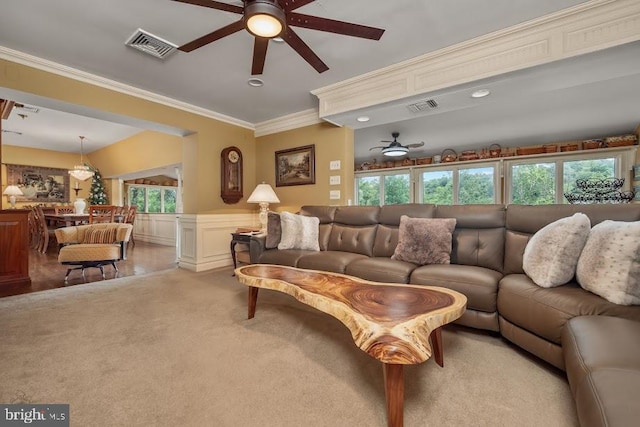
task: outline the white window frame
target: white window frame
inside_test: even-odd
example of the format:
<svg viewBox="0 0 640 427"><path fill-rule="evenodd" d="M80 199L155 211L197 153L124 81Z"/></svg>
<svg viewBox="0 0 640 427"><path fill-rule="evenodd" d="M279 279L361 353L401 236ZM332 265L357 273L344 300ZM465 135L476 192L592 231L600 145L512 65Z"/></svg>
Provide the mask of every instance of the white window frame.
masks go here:
<svg viewBox="0 0 640 427"><path fill-rule="evenodd" d="M459 174L460 170L494 167L493 181L494 189L494 203L497 204L501 203L500 179L501 175L501 162L498 160L491 161L487 161L451 163L442 163L436 166L420 167L415 167L414 172L415 180L417 184L417 194L416 203L424 203L423 199L424 189L424 183L422 177L422 173L426 172L443 171L452 171L453 183L453 195L452 204L455 205L459 204Z"/></svg>
<svg viewBox="0 0 640 427"><path fill-rule="evenodd" d="M611 148L607 149L585 150L578 152L570 152L550 154L535 156L526 156L526 158L516 158L512 160L504 160L504 175L505 179L504 192L505 192L504 199L508 203L512 203L512 194L513 166L542 163L555 163L555 179L555 203L559 204L568 203L565 198L563 192L564 162L569 162L585 160L596 160L601 159L614 158L614 172L616 177L621 177L628 178L628 171L631 170L636 154L637 147L630 148L626 147L615 149ZM622 190L627 191L631 188L631 183L626 179Z"/></svg>
<svg viewBox="0 0 640 427"><path fill-rule="evenodd" d="M178 187L172 186L146 185L142 184L127 184L127 188L126 191L128 204L131 204L131 197L130 192L132 188L143 188L145 196L144 197L144 203L145 207L144 212L138 212L141 213L149 213L148 210L149 203L148 200L148 190L151 189L160 191L160 195L161 207L160 212L154 212L151 214L167 213L174 214L174 212L165 212L165 203L164 198L166 189L170 189L176 191L176 211L177 207Z"/></svg>
<svg viewBox="0 0 640 427"><path fill-rule="evenodd" d="M355 177L354 186L355 204L360 205L359 196L360 196L359 191L358 179L366 177L380 177L380 192L379 197L381 205L384 205L385 200L384 177L391 175L404 175L408 174L409 178L409 204L414 200L414 186L415 180L414 180L411 168L395 168L391 169L377 169L365 172L358 172Z"/></svg>

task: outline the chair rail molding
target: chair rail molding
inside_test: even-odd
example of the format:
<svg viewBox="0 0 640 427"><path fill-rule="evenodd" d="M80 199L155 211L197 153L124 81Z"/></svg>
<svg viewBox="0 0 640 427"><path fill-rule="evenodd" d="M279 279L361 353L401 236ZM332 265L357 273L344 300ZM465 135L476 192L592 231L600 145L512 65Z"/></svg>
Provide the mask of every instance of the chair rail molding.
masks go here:
<svg viewBox="0 0 640 427"><path fill-rule="evenodd" d="M180 214L178 218L178 267L197 272L233 265L230 250L231 235L238 227L247 226L257 226L259 222L257 213L246 213L242 214Z"/></svg>
<svg viewBox="0 0 640 427"><path fill-rule="evenodd" d="M319 98L319 117L328 121L335 115L423 94L473 81L581 55L640 40L640 0L592 0L557 12L451 46L381 69L312 91Z"/></svg>

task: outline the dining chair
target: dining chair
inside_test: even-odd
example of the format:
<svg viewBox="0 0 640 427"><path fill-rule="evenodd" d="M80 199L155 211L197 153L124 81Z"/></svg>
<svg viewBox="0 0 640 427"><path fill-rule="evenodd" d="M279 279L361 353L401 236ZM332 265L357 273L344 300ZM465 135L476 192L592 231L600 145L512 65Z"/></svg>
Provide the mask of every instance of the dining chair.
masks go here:
<svg viewBox="0 0 640 427"><path fill-rule="evenodd" d="M38 234L37 238L37 242L36 249L42 253L46 253L48 249L50 241L50 237L55 236L55 227L49 227L45 218L42 206L37 205L34 212L35 218L35 226Z"/></svg>
<svg viewBox="0 0 640 427"><path fill-rule="evenodd" d="M114 222L115 214L117 206L112 205L90 205L89 208L89 224L98 223L110 223Z"/></svg>
<svg viewBox="0 0 640 427"><path fill-rule="evenodd" d="M75 209L73 205L66 205L62 206L55 206L55 211L54 211L56 215L63 214L73 214L75 213Z"/></svg>
<svg viewBox="0 0 640 427"><path fill-rule="evenodd" d="M126 212L122 222L130 224L134 227L134 223L137 211L137 206L135 205L131 205L133 206L129 206ZM136 246L135 245L134 237L133 228L131 234L129 241L130 243L131 241L132 246Z"/></svg>

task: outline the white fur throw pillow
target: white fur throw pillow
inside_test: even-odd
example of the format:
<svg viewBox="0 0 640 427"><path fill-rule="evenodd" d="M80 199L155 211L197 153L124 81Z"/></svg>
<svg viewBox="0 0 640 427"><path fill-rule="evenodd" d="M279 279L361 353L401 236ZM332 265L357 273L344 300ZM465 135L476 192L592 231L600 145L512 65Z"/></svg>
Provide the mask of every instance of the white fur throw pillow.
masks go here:
<svg viewBox="0 0 640 427"><path fill-rule="evenodd" d="M287 212L280 213L281 229L281 238L278 244L278 249L295 249L319 251L319 218L315 217L310 217L294 214Z"/></svg>
<svg viewBox="0 0 640 427"><path fill-rule="evenodd" d="M572 216L555 221L542 228L531 237L526 246L523 258L523 270L537 285L547 288L559 286L567 283L575 276L578 260L588 238L591 226L589 218L584 213L577 213Z"/></svg>
<svg viewBox="0 0 640 427"><path fill-rule="evenodd" d="M640 221L628 222L606 220L593 227L577 266L577 280L583 288L600 296L613 303L624 305L640 305Z"/></svg>

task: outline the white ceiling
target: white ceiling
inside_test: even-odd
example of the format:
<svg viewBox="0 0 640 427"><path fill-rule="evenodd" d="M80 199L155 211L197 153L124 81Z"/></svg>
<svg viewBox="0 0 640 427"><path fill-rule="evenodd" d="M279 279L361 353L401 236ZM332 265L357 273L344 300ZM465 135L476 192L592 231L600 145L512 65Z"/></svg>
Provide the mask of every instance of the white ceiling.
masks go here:
<svg viewBox="0 0 640 427"><path fill-rule="evenodd" d="M20 0L0 12L0 48L9 49L129 85L246 122L250 125L317 107L317 100L310 91L500 29L585 2L581 0L349 0L318 0L301 8L297 12L384 28L385 32L380 42L303 29L294 29L331 69L320 75L286 44L269 43L262 88L249 87L253 40L248 33L241 31L189 53L176 52L163 61L125 46L125 42L138 27L179 46L238 19L240 15L167 0L56 0ZM576 64L559 85L555 77L563 68L555 64L540 68L541 79L523 72L487 81L495 93L475 104L468 103L466 86L439 93L441 106L451 100L450 110L403 122L407 116L387 110L387 119L369 123L370 128L356 130L356 159L368 155L368 147L379 144L379 139L389 139L391 131L401 131L400 142L426 141L425 149L434 152L444 147L484 146L491 142L536 142L564 135L570 138L617 131L640 121L631 101L640 82L628 69L640 69L636 61L624 66L625 71L616 80L601 72L583 76ZM14 114L4 128L23 131L21 138L3 134L6 144L54 148L61 151L79 151L78 135L88 136L85 153L128 136L140 129L155 129L181 135L187 132L82 109L0 89L0 96L42 107L43 131L38 129L36 117L21 119ZM83 116L83 126L74 125L58 113L64 111ZM627 52L618 52L618 58L639 57L637 44ZM623 125L614 121L622 107L627 111ZM109 127L100 127L87 117L110 121ZM606 54L595 59L598 64L607 63ZM240 1L225 1L237 5Z"/></svg>

